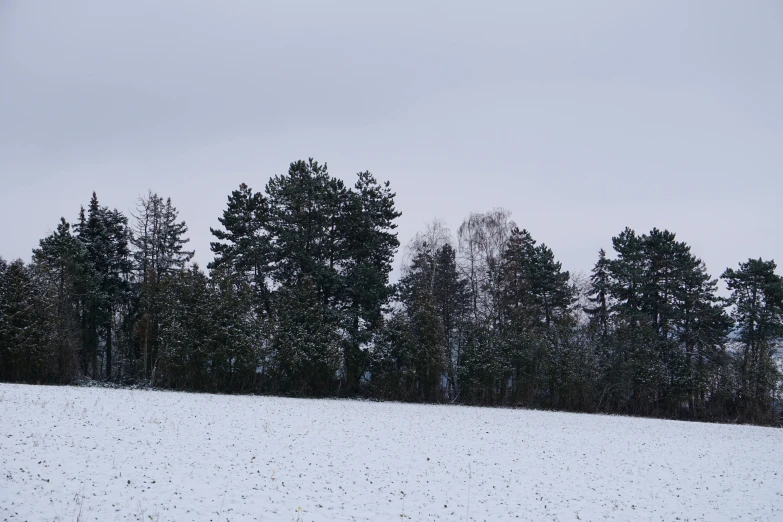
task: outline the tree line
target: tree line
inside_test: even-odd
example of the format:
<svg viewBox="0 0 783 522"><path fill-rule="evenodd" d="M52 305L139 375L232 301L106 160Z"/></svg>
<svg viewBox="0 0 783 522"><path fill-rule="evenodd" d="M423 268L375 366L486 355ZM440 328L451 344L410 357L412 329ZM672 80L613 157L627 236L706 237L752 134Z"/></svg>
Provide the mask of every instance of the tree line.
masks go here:
<svg viewBox="0 0 783 522"><path fill-rule="evenodd" d="M434 220L408 244L399 282L389 282L398 246L395 194L369 172L358 173L353 187L330 175L326 165L312 160L292 162L287 173L272 177L260 193L243 184L230 194L210 247L215 259L203 271L188 248L187 226L171 201L149 191L129 216L101 205L95 193L73 224L62 218L55 231L41 240L30 262L0 260L0 382L66 383L87 379L181 390L309 396L359 396L390 400L514 406L718 421L778 424L781 417L781 372L775 350L783 334L783 281L773 261L752 258L722 272L729 297L720 297L717 282L688 246L669 231L656 229L640 235L627 227L612 239L613 255L602 249L588 279L565 272L551 249L514 223L509 212L502 209L468 215L453 236L443 223Z"/></svg>

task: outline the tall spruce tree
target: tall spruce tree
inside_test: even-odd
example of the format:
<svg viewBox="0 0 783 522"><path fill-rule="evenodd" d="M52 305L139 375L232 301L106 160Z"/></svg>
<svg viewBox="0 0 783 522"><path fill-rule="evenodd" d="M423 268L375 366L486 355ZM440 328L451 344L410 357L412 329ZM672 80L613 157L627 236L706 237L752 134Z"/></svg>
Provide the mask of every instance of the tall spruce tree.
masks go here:
<svg viewBox="0 0 783 522"><path fill-rule="evenodd" d="M83 208L76 229L78 238L82 243L86 251L86 257L95 275L95 292L90 298L87 304L85 327L90 350L90 367L93 379L102 377L101 366L105 366L105 375L107 379L112 377L113 350L115 315L122 304L129 298L131 264L129 245L130 235L127 218L119 211L100 206L96 193L94 191L85 217ZM103 355L103 365L99 364L99 340L102 336L104 346Z"/></svg>
<svg viewBox="0 0 783 522"><path fill-rule="evenodd" d="M609 331L610 304L609 297L611 280L610 279L610 261L606 256L606 252L603 248L599 250L599 258L592 270L590 278L590 287L588 295L588 300L593 305L585 309L590 318L591 325L597 328L600 333L602 340L606 341Z"/></svg>

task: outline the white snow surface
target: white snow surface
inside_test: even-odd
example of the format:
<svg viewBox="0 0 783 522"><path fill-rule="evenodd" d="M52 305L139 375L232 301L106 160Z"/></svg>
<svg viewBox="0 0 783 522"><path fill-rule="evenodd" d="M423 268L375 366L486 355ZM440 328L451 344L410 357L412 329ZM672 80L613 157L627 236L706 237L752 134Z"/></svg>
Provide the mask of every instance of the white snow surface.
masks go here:
<svg viewBox="0 0 783 522"><path fill-rule="evenodd" d="M658 521L783 520L783 429L535 411L336 400L306 400L249 396L227 396L138 390L0 385L0 520L5 521L336 521L492 521L507 520Z"/></svg>

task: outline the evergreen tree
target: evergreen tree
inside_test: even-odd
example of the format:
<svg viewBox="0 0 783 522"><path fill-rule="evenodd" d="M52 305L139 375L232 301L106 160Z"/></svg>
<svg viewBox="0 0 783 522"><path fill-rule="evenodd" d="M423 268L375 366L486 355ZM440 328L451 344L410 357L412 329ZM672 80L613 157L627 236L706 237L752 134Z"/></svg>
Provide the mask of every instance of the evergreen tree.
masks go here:
<svg viewBox="0 0 783 522"><path fill-rule="evenodd" d="M395 209L394 202L395 194L389 189L389 182L379 184L369 171L359 173L353 191L347 192L340 244L343 250L340 282L343 289L340 293L346 313L346 330L348 334L345 345L345 382L349 392L356 392L367 365L361 346L371 341L372 335L377 333L382 323L384 306L388 304L394 292L393 286L389 284L389 275L392 269L392 261L399 245L397 237L395 220L402 214Z"/></svg>
<svg viewBox="0 0 783 522"><path fill-rule="evenodd" d="M55 381L68 382L76 378L79 372L79 354L82 342L80 323L80 312L78 296L85 291L87 280L90 276L83 246L70 232L70 224L62 217L57 230L47 237L41 240L39 248L33 251L33 260L32 271L38 282L38 286L44 305L48 312L45 316L44 336L47 347L56 361Z"/></svg>
<svg viewBox="0 0 783 522"><path fill-rule="evenodd" d="M5 380L10 380L10 353L8 339L10 316L9 292L7 276L8 270L8 263L0 256L0 379Z"/></svg>
<svg viewBox="0 0 783 522"><path fill-rule="evenodd" d="M732 325L732 320L725 311L721 300L717 294L717 280L711 278L703 262L688 254L680 262L685 265L681 270L682 278L676 290L677 321L676 325L678 342L685 355L684 380L682 390L678 395L688 401L690 413L695 416L698 410L704 410L710 402L724 414L725 405L718 403L716 392L717 376L724 374L728 362L725 351L728 335Z"/></svg>
<svg viewBox="0 0 783 522"><path fill-rule="evenodd" d="M555 261L553 252L545 244L537 245L528 231L514 228L507 243L501 270L502 317L496 327L500 336L503 349L499 392L500 399L515 402L536 400L541 383L538 379L543 363L548 360L553 364L555 360L550 352L554 345L548 337L551 329L567 318L569 307L573 301L573 290L569 284L569 273L562 271L561 264Z"/></svg>
<svg viewBox="0 0 783 522"><path fill-rule="evenodd" d="M175 274L185 269L186 264L193 256L195 252L183 250L189 240L185 235L188 229L184 221L178 221L178 210L173 206L170 198L165 201L158 195L150 191L147 196L139 199L134 227L135 233L131 241L135 249L133 256L133 265L139 300L139 314L137 331L140 337L143 379L149 379L157 365L159 344L163 341L161 337L160 325L163 315L168 311L171 304L166 295L167 287L171 285Z"/></svg>
<svg viewBox="0 0 783 522"><path fill-rule="evenodd" d="M132 234L124 215L99 204L95 192L73 228L64 218L33 252L32 263L0 261L0 381L68 383L82 376L130 381L140 377L152 386L214 392L265 392L311 396L368 394L385 399L516 405L580 411L601 411L683 418L778 423L780 372L776 351L783 338L783 281L774 262L752 259L722 274L731 295L723 300L704 263L672 231L655 229L641 236L628 227L612 239L614 258L601 249L588 284L564 271L551 250L515 225L503 208L469 216L459 229L457 250L445 225L436 220L412 240L398 285L389 284L392 262L397 249L395 193L365 170L349 188L328 173L327 166L311 160L291 163L287 173L271 178L262 195L243 184L230 194L211 248L215 255L207 274L191 263L186 226L171 201L150 192L140 200Z"/></svg>
<svg viewBox="0 0 783 522"><path fill-rule="evenodd" d="M532 330L546 328L564 317L573 300L573 290L569 284L569 272L563 272L560 262L555 261L553 252L544 244L536 246L536 242L527 230L521 230L514 228L508 241L503 257L501 281L501 290L503 298L503 311L516 329L527 329Z"/></svg>
<svg viewBox="0 0 783 522"><path fill-rule="evenodd" d="M338 269L345 259L342 237L344 216L347 194L343 183L329 176L327 167L311 159L292 163L287 174L274 176L268 183L266 189L269 199L271 216L270 229L275 247L273 279L279 284L286 285L308 278L314 284L320 300L326 307L333 305L338 295L339 280Z"/></svg>
<svg viewBox="0 0 783 522"><path fill-rule="evenodd" d="M455 400L459 395L459 382L464 348L470 327L472 304L468 281L460 275L456 260L456 253L446 236L442 237L437 225L429 227L429 231L411 245L413 257L406 267L398 286L400 302L403 306L404 315L397 314L397 328L404 323L408 329L407 335L397 337L410 345L406 352L410 361L418 398L441 396L441 385L445 385L445 392L450 399Z"/></svg>
<svg viewBox="0 0 783 522"><path fill-rule="evenodd" d="M446 338L442 322L438 316L434 294L437 269L437 249L426 242L415 245L416 250L409 266L404 268L404 273L399 282L399 296L404 309L404 323L408 330L406 336L400 336L400 341L407 341L410 345L401 347L408 354L413 388L407 392L412 400L431 400L440 396L440 381L446 366Z"/></svg>
<svg viewBox="0 0 783 522"><path fill-rule="evenodd" d="M485 322L472 322L469 326L467 331L459 369L459 380L460 386L459 393L461 400L467 403L489 405L498 403L498 376L501 372L501 359L498 355L499 351L496 346L496 337Z"/></svg>
<svg viewBox="0 0 783 522"><path fill-rule="evenodd" d="M555 260L553 252L543 243L535 249L532 279L534 296L539 309L539 321L547 328L567 318L568 310L574 300L574 290L570 283L570 275L568 271L563 271L561 263Z"/></svg>
<svg viewBox="0 0 783 522"><path fill-rule="evenodd" d="M470 325L471 299L468 280L461 275L456 262L456 252L450 244L444 244L435 254L435 269L433 287L433 297L444 335L444 343L446 347L446 363L447 394L453 401L459 396L459 368L462 363L462 353Z"/></svg>
<svg viewBox="0 0 783 522"><path fill-rule="evenodd" d="M596 327L599 331L603 340L607 338L609 331L609 312L611 306L609 300L611 280L610 279L610 262L604 249L600 249L599 254L599 258L592 270L590 278L590 289L588 295L588 300L594 306L586 308L591 324Z"/></svg>
<svg viewBox="0 0 783 522"><path fill-rule="evenodd" d="M340 367L341 355L341 339L335 324L323 313L323 305L314 285L306 276L297 285L284 287L277 295L276 308L276 318L273 337L275 345L276 364L280 372L279 379L281 390L300 395L322 395L333 394L337 389L337 374Z"/></svg>
<svg viewBox="0 0 783 522"><path fill-rule="evenodd" d="M44 349L44 316L46 312L40 300L30 269L20 259L9 263L0 260L0 380L15 382L40 383L50 376L51 371L49 354Z"/></svg>
<svg viewBox="0 0 783 522"><path fill-rule="evenodd" d="M416 376L416 345L412 337L412 330L407 313L397 308L390 315L372 346L370 352L370 363L369 370L371 374L370 389L373 396L381 399L414 401L418 399Z"/></svg>
<svg viewBox="0 0 783 522"><path fill-rule="evenodd" d="M780 379L780 374L774 359L776 344L783 336L783 278L775 273L776 265L773 261L765 261L759 258L740 263L738 270L728 268L722 275L732 296L726 302L733 307L732 316L736 322L738 341L742 344L739 356L740 387L738 392L741 411L746 419L753 421L762 421L767 419L771 412L772 400Z"/></svg>
<svg viewBox="0 0 783 522"><path fill-rule="evenodd" d="M445 332L437 312L434 295L426 293L417 294L415 299L408 308L408 312L411 329L411 336L415 344L415 349L413 356L415 369L416 399L430 402L439 400L442 395L443 385L443 377L447 368L446 355Z"/></svg>
<svg viewBox="0 0 783 522"><path fill-rule="evenodd" d="M610 293L615 302L613 309L621 315L625 321L632 323L639 323L641 316L644 280L647 263L643 246L643 241L631 228L627 228L612 240L613 246L617 254L617 259L610 261L609 266L611 277Z"/></svg>
<svg viewBox="0 0 783 522"><path fill-rule="evenodd" d="M535 377L537 373L536 367L541 363L539 339L541 334L540 311L540 303L536 292L538 283L535 278L538 274L536 242L528 231L513 227L502 258L499 289L500 293L499 317L491 326L500 349L494 356L498 372L494 379L494 401L508 401L514 404L532 400L536 393Z"/></svg>
<svg viewBox="0 0 783 522"><path fill-rule="evenodd" d="M207 266L211 270L228 266L236 272L244 275L253 286L258 313L271 314L271 303L272 297L269 285L269 280L273 254L271 248L269 201L261 193L252 191L250 187L243 183L228 198L228 205L219 221L225 230L209 228L217 240L209 245L216 258Z"/></svg>
<svg viewBox="0 0 783 522"><path fill-rule="evenodd" d="M607 372L613 379L606 388L616 390L613 400L615 409L638 414L652 414L667 385L667 376L662 357L665 352L670 352L668 340L659 336L657 311L652 313L657 301L649 295L657 288L652 278L651 257L661 257L654 252L650 252L650 243L645 235L638 236L631 228L627 228L611 240L618 257L609 262L610 280L610 296L613 302L612 313L616 325L612 345L613 352L609 357Z"/></svg>
<svg viewBox="0 0 783 522"><path fill-rule="evenodd" d="M305 314L318 326L315 331L303 332L307 345L307 371L329 368L331 364L333 332L346 323L345 305L345 281L340 272L348 260L345 245L345 218L348 195L343 183L329 175L327 165L311 160L291 163L287 174L274 176L266 186L270 209L269 231L274 246L271 276L276 285L276 293L282 296L299 296L304 300L299 307L285 303L285 297L275 301L285 308L275 315L274 332L288 332L283 336L273 338L274 349L280 352L279 361L291 360L290 332L298 331L299 325L288 323ZM294 367L283 368L287 383L293 381L292 373ZM347 361L343 360L341 371L344 381L347 373ZM320 356L325 358L321 361L315 360ZM319 375L326 375L319 370Z"/></svg>
<svg viewBox="0 0 783 522"><path fill-rule="evenodd" d="M115 315L119 308L129 298L131 265L129 246L130 233L128 227L127 218L118 211L100 206L94 191L85 217L82 209L76 235L85 247L87 259L95 276L96 293L87 303L85 327L90 350L90 365L93 379L101 378L101 366L98 362L99 339L102 335L104 345L105 377L112 378L112 365Z"/></svg>
<svg viewBox="0 0 783 522"><path fill-rule="evenodd" d="M501 290L502 302L501 307L503 318L498 321L496 327L507 329L517 333L527 330L531 331L540 326L539 303L536 293L537 259L536 242L527 230L521 230L515 227L512 231L503 254L501 273Z"/></svg>
<svg viewBox="0 0 783 522"><path fill-rule="evenodd" d="M232 392L250 391L257 388L258 370L262 363L265 327L255 308L255 290L250 282L244 277L228 267L212 269L210 274L211 314L209 321L211 332L208 353L208 366L207 370L209 386L213 391Z"/></svg>
<svg viewBox="0 0 783 522"><path fill-rule="evenodd" d="M648 234L639 236L627 228L612 241L619 256L608 264L609 279L608 294L614 304L610 309L618 326L616 342L611 345L618 350L625 350L624 354L613 354L615 369L621 366L627 370L626 377L633 385L631 394L634 411L665 411L672 415L678 414L682 404L687 402L690 413L694 416L697 401L702 407L706 404L712 386L710 376L715 374L726 361L721 355L730 324L729 319L719 305L716 282L710 278L703 263L692 254L687 244L677 241L674 233L654 229Z"/></svg>
<svg viewBox="0 0 783 522"><path fill-rule="evenodd" d="M194 390L211 390L209 370L216 327L213 322L213 316L219 304L210 286L210 281L196 264L170 275L167 282L166 302L167 312L160 316L160 336L161 342L154 373L151 377L151 383L177 389Z"/></svg>

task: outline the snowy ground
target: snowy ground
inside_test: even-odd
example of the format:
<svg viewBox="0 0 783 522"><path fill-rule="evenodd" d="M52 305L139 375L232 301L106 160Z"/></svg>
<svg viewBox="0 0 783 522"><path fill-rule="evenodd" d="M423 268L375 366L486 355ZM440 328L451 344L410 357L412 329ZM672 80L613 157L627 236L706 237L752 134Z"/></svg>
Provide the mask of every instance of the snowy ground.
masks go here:
<svg viewBox="0 0 783 522"><path fill-rule="evenodd" d="M301 521L574 520L707 520L783 520L783 430L778 429L499 409L211 395L89 388L0 385L0 521L139 521Z"/></svg>

